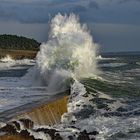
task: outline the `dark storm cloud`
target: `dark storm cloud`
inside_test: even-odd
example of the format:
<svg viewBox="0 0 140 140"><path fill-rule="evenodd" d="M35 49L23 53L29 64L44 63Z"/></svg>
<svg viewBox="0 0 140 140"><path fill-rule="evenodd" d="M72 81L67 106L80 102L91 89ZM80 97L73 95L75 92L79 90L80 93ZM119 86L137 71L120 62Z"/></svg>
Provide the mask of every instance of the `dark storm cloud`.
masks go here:
<svg viewBox="0 0 140 140"><path fill-rule="evenodd" d="M140 13L140 0L0 0L0 33L17 34L32 37L40 41L45 41L46 39L48 28L48 22L53 16L59 12L63 14L68 14L72 12L76 14L80 17L80 22L85 23L89 26L89 29L93 35L95 40L96 40L102 43L100 44L107 47L102 50L106 51L115 50L115 51L124 49L125 51L132 47L132 50L139 50L139 45L140 27L139 29L140 21L139 15ZM125 26L127 28L124 30Z"/></svg>
<svg viewBox="0 0 140 140"><path fill-rule="evenodd" d="M69 13L73 12L77 14L80 14L86 12L88 13L88 9L98 9L99 7L98 3L96 1L90 0L81 0L77 1L73 0L66 1L68 0L59 0L61 1L53 0L13 0L0 0L0 21L6 20L5 21L9 20L22 22L27 23L47 23L49 19L49 15L53 15L52 16L58 13L58 12L65 13Z"/></svg>
<svg viewBox="0 0 140 140"><path fill-rule="evenodd" d="M63 14L67 13L68 14L72 12L80 16L81 21L86 23L91 22L110 23L114 23L127 24L125 23L132 24L139 24L140 22L140 18L139 20L137 12L138 13L140 12L140 8L139 4L135 4L136 1L140 1L140 0L107 0L106 1L92 0L43 0L0 0L0 21L17 21L23 23L48 23L49 19L59 12ZM122 4L124 5L118 4L117 5L118 1L120 2L131 1L132 1L132 3Z"/></svg>
<svg viewBox="0 0 140 140"><path fill-rule="evenodd" d="M128 2L140 2L140 0L121 0L117 3L124 4Z"/></svg>
<svg viewBox="0 0 140 140"><path fill-rule="evenodd" d="M9 18L14 17L15 13L11 12L9 12L5 11L1 6L0 8L0 17L3 18Z"/></svg>
<svg viewBox="0 0 140 140"><path fill-rule="evenodd" d="M37 22L47 22L48 20L48 11L46 10L48 6L47 3L44 3L44 6L43 3L38 4L37 2L36 4L30 3L24 3L8 2L4 1L6 2L1 2L0 5L0 20L12 20L12 21L14 20L22 22L32 23Z"/></svg>
<svg viewBox="0 0 140 140"><path fill-rule="evenodd" d="M70 3L72 4L68 3L70 4L66 7L68 8L70 12L79 13L77 14L81 13L86 12L88 13L90 8L91 9L93 10L96 9L96 10L99 9L99 5L96 1L90 0L86 0L88 1L81 0L81 6L80 3Z"/></svg>
<svg viewBox="0 0 140 140"><path fill-rule="evenodd" d="M90 7L88 8L99 9L99 4L95 1L90 1L88 5Z"/></svg>
<svg viewBox="0 0 140 140"><path fill-rule="evenodd" d="M25 1L23 2L19 0L20 1L12 0L11 1L5 0L7 1L2 0L1 2L0 0L0 20L6 20L4 21L10 20L14 21L13 20L21 22L30 23L43 23L48 22L49 16L48 18L49 13L54 13L56 8L54 7L58 4L56 3L55 3L47 1L34 1L36 0ZM59 4L60 6L60 3Z"/></svg>
<svg viewBox="0 0 140 140"><path fill-rule="evenodd" d="M78 6L73 6L70 10L73 12L79 13L80 12L86 12L87 11L87 7L82 6L80 5L76 5Z"/></svg>

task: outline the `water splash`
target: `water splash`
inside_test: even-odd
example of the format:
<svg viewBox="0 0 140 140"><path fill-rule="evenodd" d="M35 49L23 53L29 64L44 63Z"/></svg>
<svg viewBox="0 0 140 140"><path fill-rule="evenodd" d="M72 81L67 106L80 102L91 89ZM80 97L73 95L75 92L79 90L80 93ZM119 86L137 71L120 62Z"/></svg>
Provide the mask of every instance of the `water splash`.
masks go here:
<svg viewBox="0 0 140 140"><path fill-rule="evenodd" d="M7 55L6 56L6 57L0 59L0 61L4 63L9 62L13 62L14 61L11 56Z"/></svg>
<svg viewBox="0 0 140 140"><path fill-rule="evenodd" d="M0 59L0 70L14 69L16 66L20 66L19 67L23 65L34 65L35 61L30 59L25 59L17 60L13 59L10 55L6 55L6 56Z"/></svg>
<svg viewBox="0 0 140 140"><path fill-rule="evenodd" d="M62 88L62 83L66 83L65 82L68 77L74 77L77 79L79 79L83 77L88 77L92 75L92 76L97 74L96 59L96 52L97 44L94 43L91 36L88 31L86 25L82 25L79 23L79 19L76 15L72 14L68 15L70 16L58 14L53 18L51 22L50 28L49 41L48 39L47 43L43 43L40 47L40 50L37 55L37 65L36 65L41 81L46 84L50 87L50 89L57 87Z"/></svg>

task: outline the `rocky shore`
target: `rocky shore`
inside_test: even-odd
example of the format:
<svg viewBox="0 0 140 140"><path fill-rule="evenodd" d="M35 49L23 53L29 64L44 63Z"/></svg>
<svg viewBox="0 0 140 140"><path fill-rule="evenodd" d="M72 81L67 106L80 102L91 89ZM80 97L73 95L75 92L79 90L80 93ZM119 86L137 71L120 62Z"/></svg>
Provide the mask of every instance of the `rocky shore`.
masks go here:
<svg viewBox="0 0 140 140"><path fill-rule="evenodd" d="M9 122L9 123L4 125L0 130L0 140L44 140L44 135L47 139L48 140L65 140L61 134L62 133L57 130L52 128L42 128L44 127L38 128L34 128L34 122L28 119L21 119L17 121ZM99 134L100 133L96 131L90 132L89 133L85 130L78 133L73 134L75 135L69 135L67 136L67 140L95 140L95 136ZM93 136L92 137L92 138L89 137Z"/></svg>
<svg viewBox="0 0 140 140"><path fill-rule="evenodd" d="M81 131L81 128L77 128L73 125L67 126L69 128L65 130L65 126L61 128L55 126L59 125L57 126L61 125L61 117L66 111L67 113L67 104L68 98L67 94L62 96L58 97L51 100L47 102L48 101L43 101L40 105L34 106L25 112L21 114L19 110L16 110L16 112L19 112L19 114L8 121L7 119L7 123L0 123L0 140L95 140L95 136L99 134L97 131L89 132L88 133L85 129ZM47 103L42 103L45 102ZM23 106L22 109L23 111Z"/></svg>

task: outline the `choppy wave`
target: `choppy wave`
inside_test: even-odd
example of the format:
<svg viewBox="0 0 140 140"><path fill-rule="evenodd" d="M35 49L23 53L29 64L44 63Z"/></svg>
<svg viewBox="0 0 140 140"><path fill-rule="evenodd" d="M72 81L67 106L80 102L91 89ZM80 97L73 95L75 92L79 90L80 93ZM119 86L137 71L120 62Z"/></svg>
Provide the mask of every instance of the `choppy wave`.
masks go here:
<svg viewBox="0 0 140 140"><path fill-rule="evenodd" d="M106 67L118 67L127 65L127 63L107 63L109 64L105 63L107 64L101 64L101 66Z"/></svg>
<svg viewBox="0 0 140 140"><path fill-rule="evenodd" d="M137 65L140 65L140 62L136 62Z"/></svg>
<svg viewBox="0 0 140 140"><path fill-rule="evenodd" d="M18 67L18 65L20 69L20 66L25 65L34 65L35 61L36 60L27 59L15 60L11 57L8 55L5 57L0 59L0 70L11 69L13 68L14 70L14 67Z"/></svg>
<svg viewBox="0 0 140 140"><path fill-rule="evenodd" d="M114 57L110 58L112 57L102 57L102 55L99 55L95 58L98 60L116 60L118 58L112 58Z"/></svg>

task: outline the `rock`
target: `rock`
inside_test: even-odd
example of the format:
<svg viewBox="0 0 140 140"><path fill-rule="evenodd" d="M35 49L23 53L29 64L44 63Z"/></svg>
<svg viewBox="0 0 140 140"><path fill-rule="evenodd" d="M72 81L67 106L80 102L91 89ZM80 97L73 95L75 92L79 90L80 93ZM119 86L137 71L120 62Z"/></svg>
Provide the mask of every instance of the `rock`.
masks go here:
<svg viewBox="0 0 140 140"><path fill-rule="evenodd" d="M69 140L74 140L73 136L68 136Z"/></svg>
<svg viewBox="0 0 140 140"><path fill-rule="evenodd" d="M14 124L17 130L20 130L20 124L18 122L14 121L10 123Z"/></svg>
<svg viewBox="0 0 140 140"><path fill-rule="evenodd" d="M95 140L95 138L91 138L90 140Z"/></svg>
<svg viewBox="0 0 140 140"><path fill-rule="evenodd" d="M1 132L7 132L9 134L17 134L16 128L12 125L11 124L7 124L7 125L1 128L0 131Z"/></svg>
<svg viewBox="0 0 140 140"><path fill-rule="evenodd" d="M39 128L33 131L37 132L42 132L46 133L46 128ZM47 130L48 130L48 129L47 128Z"/></svg>
<svg viewBox="0 0 140 140"><path fill-rule="evenodd" d="M28 129L32 129L34 125L33 121L32 121L28 119L20 119L19 121L23 123L24 127Z"/></svg>
<svg viewBox="0 0 140 140"><path fill-rule="evenodd" d="M49 134L52 139L56 138L55 137L55 133L58 132L54 129L41 128L38 129L34 131L39 132L43 132Z"/></svg>
<svg viewBox="0 0 140 140"><path fill-rule="evenodd" d="M96 135L100 133L98 131L94 131L87 134L90 135Z"/></svg>
<svg viewBox="0 0 140 140"><path fill-rule="evenodd" d="M19 134L25 138L29 138L30 137L30 133L26 130L22 130Z"/></svg>
<svg viewBox="0 0 140 140"><path fill-rule="evenodd" d="M58 132L55 136L54 140L63 140L63 139Z"/></svg>
<svg viewBox="0 0 140 140"><path fill-rule="evenodd" d="M84 132L80 132L78 138L77 136L77 140L90 140L90 138L86 130L82 131Z"/></svg>
<svg viewBox="0 0 140 140"><path fill-rule="evenodd" d="M30 139L33 140L37 140L33 137L35 136L30 136Z"/></svg>
<svg viewBox="0 0 140 140"><path fill-rule="evenodd" d="M41 139L37 139L33 136L31 135L30 134L27 130L23 130L18 134L21 136L26 139L37 140L43 140Z"/></svg>

